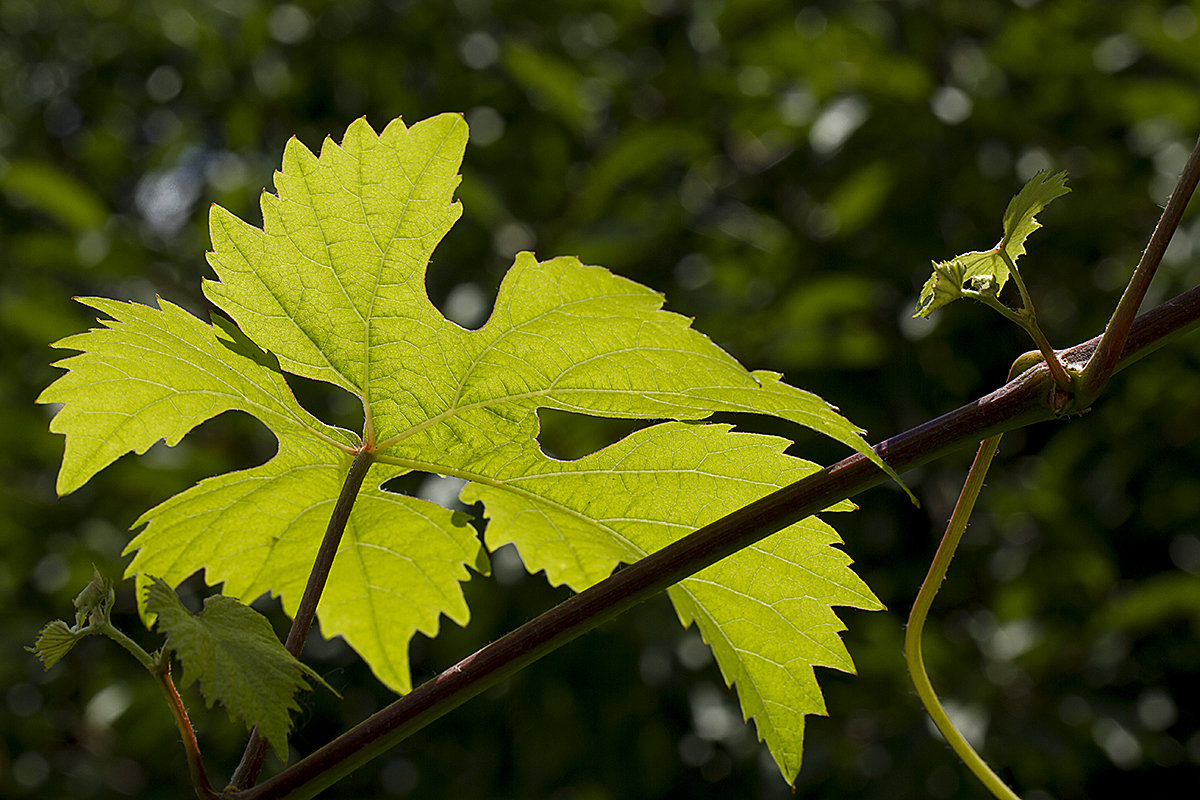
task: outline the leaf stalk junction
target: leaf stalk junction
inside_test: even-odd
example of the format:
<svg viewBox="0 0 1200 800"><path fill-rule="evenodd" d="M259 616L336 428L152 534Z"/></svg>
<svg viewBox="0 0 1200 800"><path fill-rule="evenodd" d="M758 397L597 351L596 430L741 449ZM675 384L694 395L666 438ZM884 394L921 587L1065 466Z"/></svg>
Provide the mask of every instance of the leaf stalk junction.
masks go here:
<svg viewBox="0 0 1200 800"><path fill-rule="evenodd" d="M1058 414L1070 409L1082 413L1101 392L1119 363L1111 354L1124 349L1135 314L1200 178L1200 143L1199 139L1104 334L1097 340L1084 368L1076 374L1065 369L1038 326L1031 300L1015 264L1003 247L997 248L1019 290L1024 308L1015 312L1002 305L993 293L975 296L1021 326L1031 335L1057 386L1052 404ZM962 491L910 613L905 640L906 659L913 684L925 708L953 750L993 796L1001 800L1020 800L1016 795L976 752L947 714L931 685L922 656L923 625L962 537L1003 433L998 433L983 440L966 477ZM1008 379L1012 381L1031 364L1025 356L1014 363Z"/></svg>

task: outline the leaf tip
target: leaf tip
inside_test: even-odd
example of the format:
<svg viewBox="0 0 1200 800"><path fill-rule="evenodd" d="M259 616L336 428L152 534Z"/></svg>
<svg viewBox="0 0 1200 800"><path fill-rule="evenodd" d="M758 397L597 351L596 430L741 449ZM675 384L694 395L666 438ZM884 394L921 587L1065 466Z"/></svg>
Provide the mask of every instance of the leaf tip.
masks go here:
<svg viewBox="0 0 1200 800"><path fill-rule="evenodd" d="M83 482L79 481L77 477L66 472L65 468L60 468L59 474L57 478L55 490L58 497L62 498L72 493L82 486Z"/></svg>

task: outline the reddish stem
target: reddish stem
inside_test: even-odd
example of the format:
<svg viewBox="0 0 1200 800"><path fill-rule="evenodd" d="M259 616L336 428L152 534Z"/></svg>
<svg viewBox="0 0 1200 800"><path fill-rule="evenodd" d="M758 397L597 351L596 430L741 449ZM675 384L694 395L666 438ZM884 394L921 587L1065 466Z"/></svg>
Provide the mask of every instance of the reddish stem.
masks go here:
<svg viewBox="0 0 1200 800"><path fill-rule="evenodd" d="M314 619L319 601L330 572L354 503L374 458L374 452L365 447L359 450L349 468L316 557L306 586L285 643L285 648L294 656L299 657ZM244 789L255 781L261 769L268 743L260 734L256 726L252 732L240 762L230 780L231 786Z"/></svg>
<svg viewBox="0 0 1200 800"><path fill-rule="evenodd" d="M166 698L182 740L191 779L196 795L201 800L215 800L219 797L214 791L207 776L201 757L198 743L186 709L171 677L169 657L164 653L160 657L162 662L152 670Z"/></svg>

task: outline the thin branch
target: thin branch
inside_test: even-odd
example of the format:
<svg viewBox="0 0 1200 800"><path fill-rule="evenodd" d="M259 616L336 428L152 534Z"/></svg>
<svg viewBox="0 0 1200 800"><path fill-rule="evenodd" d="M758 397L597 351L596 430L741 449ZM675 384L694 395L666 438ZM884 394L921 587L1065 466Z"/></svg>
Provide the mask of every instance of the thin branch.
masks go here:
<svg viewBox="0 0 1200 800"><path fill-rule="evenodd" d="M839 501L886 481L886 476L867 457L857 454L777 491L614 573L607 579L551 609L441 673L307 757L251 789L225 793L230 800L269 800L312 797L418 730L536 660L709 565ZM874 449L899 473L938 458L962 446L996 434L1056 417L1053 401L1056 386L1045 363L1029 369L993 393L877 445ZM1137 318L1129 334L1118 368L1136 360L1200 321L1200 286ZM1099 337L1059 353L1068 365L1084 363L1096 349Z"/></svg>
<svg viewBox="0 0 1200 800"><path fill-rule="evenodd" d="M1022 302L1021 312L1014 314L1014 320L1030 335L1049 367L1057 385L1061 389L1068 392L1072 390L1072 378L1063 366L1037 322L1035 309L1029 294L1013 260L1004 249L1000 247L999 254L1009 269L1010 275L1018 289Z"/></svg>
<svg viewBox="0 0 1200 800"><path fill-rule="evenodd" d="M127 635L112 624L110 620L106 619L101 622L88 627L92 630L85 629L83 633L99 633L109 638L121 646L132 655L149 671L154 672L158 667L158 663L155 658L135 642Z"/></svg>
<svg viewBox="0 0 1200 800"><path fill-rule="evenodd" d="M319 601L329 575L353 506L368 471L374 460L374 452L363 447L356 455L349 468L317 554L302 597L285 642L285 648L294 656L299 657L314 619ZM230 782L233 787L244 788L254 782L261 768L268 743L255 728Z"/></svg>
<svg viewBox="0 0 1200 800"><path fill-rule="evenodd" d="M170 707L184 746L189 771L194 790L199 800L215 800L218 796L212 787L204 768L197 740L186 709L171 677L169 656L165 653L159 656L160 660L150 671L155 677Z"/></svg>
<svg viewBox="0 0 1200 800"><path fill-rule="evenodd" d="M1080 376L1077 387L1082 394L1081 401L1086 407L1101 392L1116 368L1126 337L1151 281L1200 179L1200 138L1196 144L1164 209L1131 279L1112 316L1093 356Z"/></svg>
<svg viewBox="0 0 1200 800"><path fill-rule="evenodd" d="M358 452L348 471L319 549L303 595L285 643L286 649L294 656L299 657L314 619L317 607L352 509L370 466L374 460L374 452L364 449Z"/></svg>
<svg viewBox="0 0 1200 800"><path fill-rule="evenodd" d="M215 800L218 796L212 787L205 770L198 742L189 716L170 675L170 655L163 651L151 655L126 634L112 624L106 608L101 620L93 622L80 633L103 635L116 642L136 658L139 662L154 678L163 693L182 740L193 788L199 800Z"/></svg>
<svg viewBox="0 0 1200 800"><path fill-rule="evenodd" d="M1072 379L1059 360L1048 340L1037 324L1036 319L1031 307L1026 307L1019 312L1009 308L993 294L978 294L974 297L1023 329L1030 336L1046 364L1049 368L1057 386L1065 391L1070 389Z"/></svg>

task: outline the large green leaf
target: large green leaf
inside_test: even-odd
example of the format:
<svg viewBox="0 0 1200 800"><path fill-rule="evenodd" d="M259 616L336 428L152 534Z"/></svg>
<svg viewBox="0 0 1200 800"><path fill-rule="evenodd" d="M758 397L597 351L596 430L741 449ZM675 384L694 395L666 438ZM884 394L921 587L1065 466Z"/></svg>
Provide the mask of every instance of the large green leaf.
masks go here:
<svg viewBox="0 0 1200 800"><path fill-rule="evenodd" d="M662 310L662 295L570 256L544 261L522 252L503 280L489 321L473 332L446 320L424 292L425 270L435 246L461 213L452 196L468 130L459 116L445 114L407 128L397 119L378 136L363 119L350 126L340 145L326 139L319 156L290 141L272 194L263 195L261 230L214 206L210 219L216 280L205 281L205 293L233 322L214 316L215 328L162 301L159 309L111 301L87 301L111 317L103 327L58 343L82 352L59 363L69 371L39 398L64 405L51 426L68 437L59 491L72 491L124 452L142 452L160 438L174 445L191 427L228 409L259 417L279 439L278 454L262 466L205 480L141 516L131 572L160 576L174 585L198 569L232 596L249 598L272 591L294 612L342 480L356 451L368 449L375 459L351 516L318 613L324 635L343 635L389 687L410 689L406 647L414 631L436 634L440 613L464 624L469 616L460 588L470 565L487 569L478 537L443 507L381 489L388 479L416 470L466 479L463 500L484 502L489 548L513 541L532 571L544 569L551 580L579 588L816 468L781 452L787 442L694 423L717 411L769 414L827 434L882 464L855 428L820 398L782 382L776 373L748 371L679 316ZM812 666L851 669L831 606L880 607L847 565L830 528L812 518L694 577L671 592L683 621L696 621L789 779L798 767L804 714L823 710ZM537 444L538 409L662 421L586 458L566 463L546 456ZM323 424L298 406L283 373L329 382L359 398L365 419L361 436Z"/></svg>
<svg viewBox="0 0 1200 800"><path fill-rule="evenodd" d="M60 340L55 347L85 351L56 363L69 371L42 393L38 402L63 404L50 424L52 431L66 434L65 452L57 483L59 494L69 494L126 452L143 453L159 439L173 446L196 425L227 410L238 409L258 417L280 437L319 441L334 449L350 450L358 440L353 434L326 426L298 405L281 373L268 365L270 358L236 333L207 325L173 304L159 300L160 309L99 298L85 298L80 301L112 317L101 328Z"/></svg>

